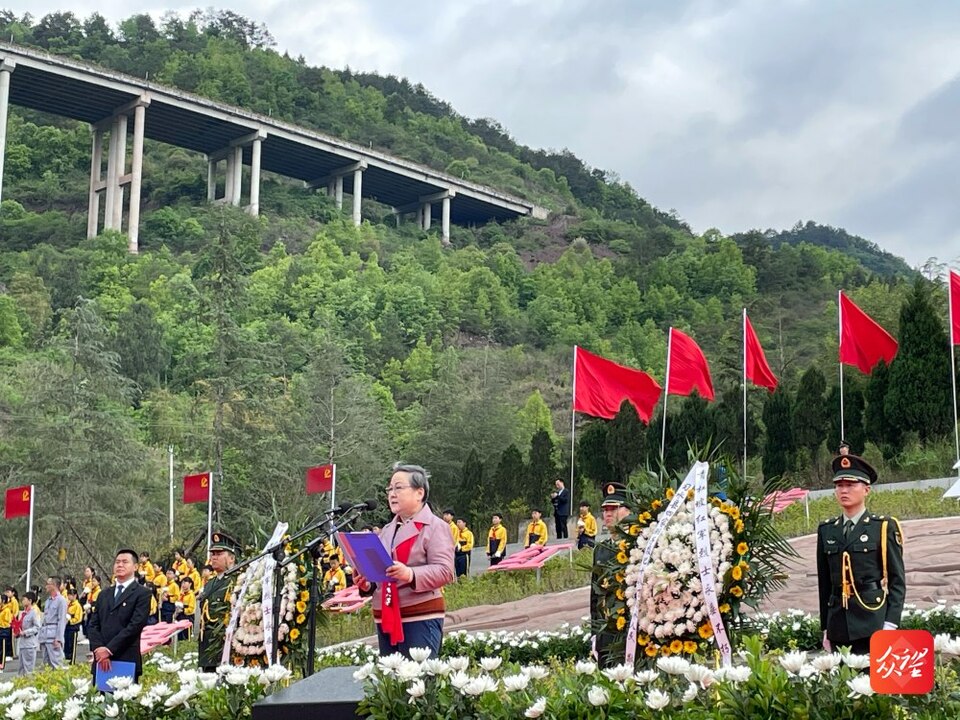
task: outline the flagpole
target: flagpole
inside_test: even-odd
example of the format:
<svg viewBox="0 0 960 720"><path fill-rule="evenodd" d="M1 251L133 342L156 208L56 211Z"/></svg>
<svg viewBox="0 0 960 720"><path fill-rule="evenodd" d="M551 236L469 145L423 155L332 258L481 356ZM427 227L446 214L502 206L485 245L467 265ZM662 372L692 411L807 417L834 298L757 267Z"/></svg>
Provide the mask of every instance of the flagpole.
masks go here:
<svg viewBox="0 0 960 720"><path fill-rule="evenodd" d="M840 440L842 443L845 439L844 406L843 379L843 363L841 358L839 364L840 411ZM839 355L839 347L842 342L843 337L842 318L842 290L838 290L838 357Z"/></svg>
<svg viewBox="0 0 960 720"><path fill-rule="evenodd" d="M332 474L331 497L331 510L336 507L336 464L332 462Z"/></svg>
<svg viewBox="0 0 960 720"><path fill-rule="evenodd" d="M573 397L571 419L571 449L570 472L570 486L569 491L570 502L573 502L575 467L575 428L576 412L575 408L576 402L576 376L577 354L578 346L574 344L573 378L572 381L572 391Z"/></svg>
<svg viewBox="0 0 960 720"><path fill-rule="evenodd" d="M948 340L950 344L952 392L954 418L955 444L958 477L960 477L960 422L958 422L957 387L956 380L956 369L955 346L953 335L954 325L953 313L952 278L953 270L948 271Z"/></svg>
<svg viewBox="0 0 960 720"><path fill-rule="evenodd" d="M744 306L742 316L743 357L743 478L746 479L747 469L747 347L746 326L747 318L746 309Z"/></svg>
<svg viewBox="0 0 960 720"><path fill-rule="evenodd" d="M32 571L33 532L34 526L35 485L30 485L30 505L28 529L27 563L26 574L26 587L28 591L31 589Z"/></svg>
<svg viewBox="0 0 960 720"><path fill-rule="evenodd" d="M174 450L173 445L168 445L169 475L169 532L171 543L172 544L174 537Z"/></svg>
<svg viewBox="0 0 960 720"><path fill-rule="evenodd" d="M208 474L209 481L208 496L208 507L207 530L207 556L209 559L210 553L212 530L213 505L214 499L214 474L211 470Z"/></svg>
<svg viewBox="0 0 960 720"><path fill-rule="evenodd" d="M660 453L660 475L662 480L665 463L666 418L667 410L667 398L669 394L670 362L671 354L672 334L673 328L671 326L668 332L668 341L666 365L665 379L663 410L661 446Z"/></svg>

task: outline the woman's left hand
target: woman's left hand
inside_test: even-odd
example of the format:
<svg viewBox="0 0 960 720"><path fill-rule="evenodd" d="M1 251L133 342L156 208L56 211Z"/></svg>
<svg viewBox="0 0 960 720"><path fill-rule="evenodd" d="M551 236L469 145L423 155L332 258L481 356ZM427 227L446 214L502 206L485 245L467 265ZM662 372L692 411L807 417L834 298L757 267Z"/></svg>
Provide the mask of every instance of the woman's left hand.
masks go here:
<svg viewBox="0 0 960 720"><path fill-rule="evenodd" d="M403 583L412 583L414 576L413 569L403 563L395 562L386 570L386 575L395 581Z"/></svg>

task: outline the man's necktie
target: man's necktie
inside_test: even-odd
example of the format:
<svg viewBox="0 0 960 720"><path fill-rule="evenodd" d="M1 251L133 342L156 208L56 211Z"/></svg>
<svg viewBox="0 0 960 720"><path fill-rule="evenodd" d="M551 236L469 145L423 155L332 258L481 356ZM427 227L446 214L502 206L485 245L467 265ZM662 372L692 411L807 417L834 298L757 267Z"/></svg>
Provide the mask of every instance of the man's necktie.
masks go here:
<svg viewBox="0 0 960 720"><path fill-rule="evenodd" d="M116 602L119 598L122 593L123 589L123 586L118 584L116 587L115 592L114 601Z"/></svg>
<svg viewBox="0 0 960 720"><path fill-rule="evenodd" d="M844 523L844 527L843 531L844 539L848 539L847 538L849 534L852 529L853 525L852 521L850 519L846 519Z"/></svg>

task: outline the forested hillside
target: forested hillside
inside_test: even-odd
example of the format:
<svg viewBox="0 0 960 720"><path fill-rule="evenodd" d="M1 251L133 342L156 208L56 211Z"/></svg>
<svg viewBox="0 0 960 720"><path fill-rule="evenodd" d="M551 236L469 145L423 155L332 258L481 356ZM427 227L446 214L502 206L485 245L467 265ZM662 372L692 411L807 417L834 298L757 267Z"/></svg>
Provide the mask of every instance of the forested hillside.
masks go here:
<svg viewBox="0 0 960 720"><path fill-rule="evenodd" d="M267 30L227 11L126 19L115 29L97 15L81 20L66 12L36 19L0 13L3 37L297 122L532 199L552 211L549 220L453 229L451 249L442 249L437 235L407 224L395 227L382 206L365 201L363 226L357 228L325 197L276 176L264 179L260 219L205 204L205 160L180 149L147 142L140 255L127 255L125 238L112 233L85 240L90 128L15 108L10 117L0 230L0 472L6 487L30 483L38 487L38 547L67 548L67 564L86 561L77 534L96 552L110 553L121 537L155 549L167 543L167 451L173 447L177 476L204 469L218 472L217 521L253 544L280 518L295 523L318 510L321 498L303 499L303 468L333 459L338 465L339 495L353 500L381 494L387 464L399 458L424 464L434 473L434 501L471 517L482 532L489 511L500 509L515 519L547 501L553 478L569 472L571 348L575 343L663 378L668 326L684 328L702 345L712 366L718 403L671 398L668 463L685 464L687 444L720 446L737 457L742 443L740 309L747 307L785 392L750 391L750 447L759 474L761 450L801 482L815 482L830 442L826 409L836 398L836 291L841 287L896 336L904 299L913 297L921 318L942 317L943 289L905 277L906 266L864 242L834 248L809 225L786 238L759 231L728 237L712 230L696 236L681 220L652 208L627 185L565 153L519 147L493 120L469 120L407 80L318 68L274 50ZM848 372L850 426L876 435L868 449L900 475L928 472L946 451L947 424L883 414L885 389ZM644 430L630 410L610 423L580 419L577 496L597 497L596 482L626 476L658 455L659 429ZM23 529L9 522L0 529L1 569L10 580L23 555ZM204 508L177 502L177 540L190 542L205 525ZM813 412L818 432L794 437L794 403ZM934 383L935 414L950 397Z"/></svg>

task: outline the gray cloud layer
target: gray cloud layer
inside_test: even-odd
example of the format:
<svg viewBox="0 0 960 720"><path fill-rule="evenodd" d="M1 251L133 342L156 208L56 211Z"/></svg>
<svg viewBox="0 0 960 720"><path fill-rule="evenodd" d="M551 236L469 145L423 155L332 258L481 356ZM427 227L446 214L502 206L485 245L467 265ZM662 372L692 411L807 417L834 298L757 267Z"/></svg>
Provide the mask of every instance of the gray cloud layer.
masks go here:
<svg viewBox="0 0 960 720"><path fill-rule="evenodd" d="M496 118L525 144L570 149L593 165L616 172L656 206L675 209L698 230L716 226L727 233L755 227L788 227L802 218L845 227L918 264L933 254L944 260L960 257L960 208L957 177L960 155L956 127L960 101L960 6L946 2L925 3L811 0L715 2L708 0L607 1L461 0L451 3L381 0L261 1L237 0L232 9L269 25L280 48L306 57L309 62L403 75L423 84L466 115ZM82 1L71 8L80 15L98 10L113 20L141 11L154 13L191 6ZM31 3L28 9L36 16L56 8Z"/></svg>

